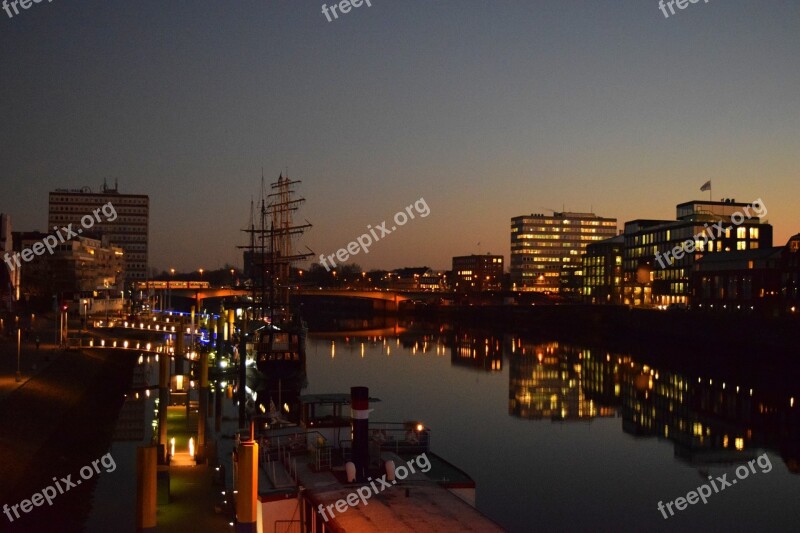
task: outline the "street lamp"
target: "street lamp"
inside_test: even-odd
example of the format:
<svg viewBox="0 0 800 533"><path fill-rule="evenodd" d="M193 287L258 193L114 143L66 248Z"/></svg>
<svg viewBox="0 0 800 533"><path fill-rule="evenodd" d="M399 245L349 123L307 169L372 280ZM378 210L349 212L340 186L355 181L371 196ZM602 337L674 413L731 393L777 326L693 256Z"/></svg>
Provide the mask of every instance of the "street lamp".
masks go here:
<svg viewBox="0 0 800 533"><path fill-rule="evenodd" d="M16 378L16 382L21 382L22 378L20 368L21 341L21 328L18 323L17 332L17 365Z"/></svg>
<svg viewBox="0 0 800 533"><path fill-rule="evenodd" d="M168 307L170 311L172 310L171 291L171 287L173 280L175 272L175 268L170 268L170 280L168 286Z"/></svg>

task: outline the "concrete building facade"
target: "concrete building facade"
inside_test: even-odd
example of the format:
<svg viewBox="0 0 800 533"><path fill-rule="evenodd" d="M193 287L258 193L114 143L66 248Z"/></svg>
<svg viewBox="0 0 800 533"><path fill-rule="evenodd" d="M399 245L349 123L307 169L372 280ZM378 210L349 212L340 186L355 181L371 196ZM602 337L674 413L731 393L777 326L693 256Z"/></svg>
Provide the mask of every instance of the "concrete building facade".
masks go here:
<svg viewBox="0 0 800 533"><path fill-rule="evenodd" d="M481 255L457 256L452 258L453 284L454 291L459 293L501 290L502 286L504 263L503 255Z"/></svg>
<svg viewBox="0 0 800 533"><path fill-rule="evenodd" d="M112 188L104 184L101 192L94 192L87 187L75 190L58 189L49 193L48 228L67 226L71 222L76 229L80 227L81 218L110 202L117 214L113 220L103 219L92 226L91 232L98 236L107 237L112 244L120 247L124 250L126 281L143 280L147 279L149 230L149 195L120 194L116 185Z"/></svg>
<svg viewBox="0 0 800 533"><path fill-rule="evenodd" d="M570 272L574 276L581 276L582 255L587 245L613 237L617 234L617 219L601 217L593 213L554 212L552 216L537 214L515 217L511 219L511 281L513 290L559 293L565 272Z"/></svg>

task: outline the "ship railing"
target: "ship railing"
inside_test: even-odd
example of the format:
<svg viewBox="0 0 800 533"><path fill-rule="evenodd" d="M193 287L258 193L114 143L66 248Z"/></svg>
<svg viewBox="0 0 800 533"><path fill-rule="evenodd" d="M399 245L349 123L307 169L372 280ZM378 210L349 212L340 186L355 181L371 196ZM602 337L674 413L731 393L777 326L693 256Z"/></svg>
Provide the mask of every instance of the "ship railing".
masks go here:
<svg viewBox="0 0 800 533"><path fill-rule="evenodd" d="M261 462L267 470L274 470L274 462L280 461L292 477L297 483L297 456L306 455L318 471L331 468L331 447L324 435L316 431L296 431L291 433L260 438L260 455Z"/></svg>
<svg viewBox="0 0 800 533"><path fill-rule="evenodd" d="M283 464L287 472L291 477L293 481L297 484L298 480L297 473L297 462L296 457L292 457L291 451L287 450L282 458Z"/></svg>
<svg viewBox="0 0 800 533"><path fill-rule="evenodd" d="M421 453L430 450L431 432L429 428L414 423L406 422L401 423L391 422L370 422L369 429L369 437L370 441L378 444L382 450L394 451L396 453Z"/></svg>

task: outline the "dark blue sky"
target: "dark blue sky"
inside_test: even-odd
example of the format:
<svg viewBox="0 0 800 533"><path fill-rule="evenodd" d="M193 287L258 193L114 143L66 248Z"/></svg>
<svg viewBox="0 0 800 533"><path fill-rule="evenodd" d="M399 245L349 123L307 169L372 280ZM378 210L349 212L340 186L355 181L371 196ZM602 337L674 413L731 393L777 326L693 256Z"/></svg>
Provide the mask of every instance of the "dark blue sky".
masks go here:
<svg viewBox="0 0 800 533"><path fill-rule="evenodd" d="M696 3L665 20L656 0L449 1L375 0L328 23L318 0L185 2L58 0L36 4L11 20L0 10L0 211L12 213L16 229L45 229L47 192L58 187L100 186L104 178L118 179L123 192L151 195L151 265L160 268L210 268L242 261L234 246L245 242L237 230L247 224L250 197L258 193L261 167L271 180L287 167L308 201L300 215L315 225L301 243L328 255L422 196L432 215L410 223L354 259L364 267L449 266L451 255L491 251L509 256L509 218L550 208L595 212L620 219L674 217L674 204L708 196L697 189L711 178L715 198L764 199L779 244L800 230L797 202L800 183L800 4L795 0L714 0Z"/></svg>

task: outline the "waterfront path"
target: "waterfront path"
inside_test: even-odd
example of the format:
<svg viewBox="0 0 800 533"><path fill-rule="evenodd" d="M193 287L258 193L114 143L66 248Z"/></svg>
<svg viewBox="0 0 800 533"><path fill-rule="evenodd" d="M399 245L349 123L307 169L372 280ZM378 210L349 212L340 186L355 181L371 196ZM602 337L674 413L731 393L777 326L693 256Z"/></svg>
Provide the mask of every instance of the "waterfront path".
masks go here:
<svg viewBox="0 0 800 533"><path fill-rule="evenodd" d="M157 531L181 533L188 531L195 533L228 532L234 530L229 524L229 517L215 511L215 505L221 504L221 493L225 488L213 484L215 470L214 451L213 445L209 451L210 459L207 465L196 465L188 452L189 439L193 437L196 442L198 412L194 404L187 419L185 406L170 406L168 413L168 428L169 439L175 438L175 454L169 467L170 481L170 504L158 505L157 518Z"/></svg>

